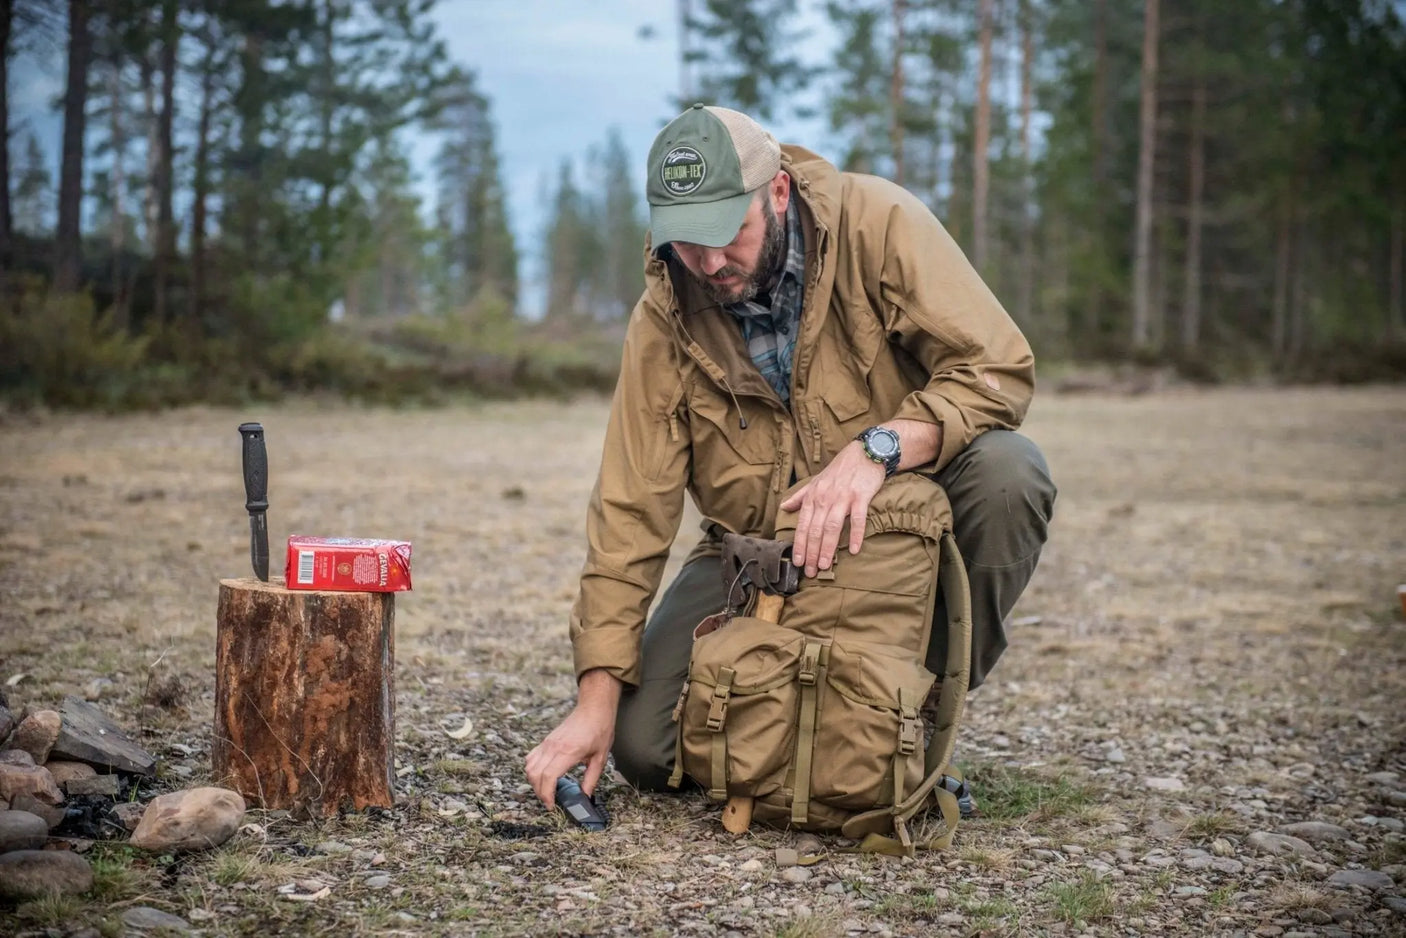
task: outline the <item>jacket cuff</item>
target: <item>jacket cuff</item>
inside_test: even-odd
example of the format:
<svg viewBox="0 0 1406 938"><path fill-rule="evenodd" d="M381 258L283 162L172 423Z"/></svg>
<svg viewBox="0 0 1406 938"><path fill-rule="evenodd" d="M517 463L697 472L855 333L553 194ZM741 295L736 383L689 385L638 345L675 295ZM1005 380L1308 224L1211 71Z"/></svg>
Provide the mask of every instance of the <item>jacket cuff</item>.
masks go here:
<svg viewBox="0 0 1406 938"><path fill-rule="evenodd" d="M894 419L903 419L936 424L940 430L940 448L936 458L924 470L934 472L943 468L970 443L976 434L971 432L959 408L944 398L920 391L907 396L894 415Z"/></svg>
<svg viewBox="0 0 1406 938"><path fill-rule="evenodd" d="M635 632L625 627L600 626L595 628L579 630L573 637L573 653L576 678L578 682L586 671L597 669L605 670L619 680L632 687L638 686L641 679L638 644Z"/></svg>

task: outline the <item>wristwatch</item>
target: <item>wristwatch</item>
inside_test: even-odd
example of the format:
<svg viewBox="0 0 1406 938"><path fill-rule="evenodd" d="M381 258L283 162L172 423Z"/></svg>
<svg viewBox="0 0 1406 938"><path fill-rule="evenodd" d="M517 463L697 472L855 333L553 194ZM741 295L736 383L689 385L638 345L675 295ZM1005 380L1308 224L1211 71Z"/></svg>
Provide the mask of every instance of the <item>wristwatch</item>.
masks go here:
<svg viewBox="0 0 1406 938"><path fill-rule="evenodd" d="M871 460L884 466L886 478L897 472L901 456L900 440L896 432L880 425L865 430L855 438L863 444L865 455Z"/></svg>

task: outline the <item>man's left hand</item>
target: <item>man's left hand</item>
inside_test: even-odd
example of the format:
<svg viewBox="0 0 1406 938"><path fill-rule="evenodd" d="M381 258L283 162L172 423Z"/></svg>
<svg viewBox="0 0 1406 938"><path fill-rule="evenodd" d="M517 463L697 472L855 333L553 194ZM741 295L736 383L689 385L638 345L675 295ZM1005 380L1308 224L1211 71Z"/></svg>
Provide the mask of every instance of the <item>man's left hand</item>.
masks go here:
<svg viewBox="0 0 1406 938"><path fill-rule="evenodd" d="M862 443L855 441L843 448L830 463L780 506L784 510L799 510L791 562L804 567L806 576L814 578L819 570L829 569L833 564L844 522L849 519L849 552L859 552L864 537L868 506L885 481L885 466L872 460L865 454Z"/></svg>

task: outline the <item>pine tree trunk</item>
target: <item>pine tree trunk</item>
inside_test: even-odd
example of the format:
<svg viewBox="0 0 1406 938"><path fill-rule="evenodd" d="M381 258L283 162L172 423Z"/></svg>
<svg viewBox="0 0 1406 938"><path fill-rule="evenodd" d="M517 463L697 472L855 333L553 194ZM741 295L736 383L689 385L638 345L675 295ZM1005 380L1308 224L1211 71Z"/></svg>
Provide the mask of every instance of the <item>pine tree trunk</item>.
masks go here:
<svg viewBox="0 0 1406 938"><path fill-rule="evenodd" d="M1403 189L1397 186L1398 202L1391 215L1388 268L1389 272L1388 296L1389 334L1392 338L1399 340L1406 336L1406 308L1403 304L1403 260L1403 253L1406 249L1403 228L1406 228L1406 209L1401 202Z"/></svg>
<svg viewBox="0 0 1406 938"><path fill-rule="evenodd" d="M1198 76L1193 91L1189 154L1189 199L1184 280L1184 291L1180 341L1183 353L1192 353L1199 344L1202 290L1201 247L1203 215L1204 159L1204 129L1207 90L1204 80Z"/></svg>
<svg viewBox="0 0 1406 938"><path fill-rule="evenodd" d="M203 315L206 287L206 244L207 202L209 191L209 160L212 105L215 71L208 65L202 70L201 89L194 168L190 262L190 288L188 316L192 323L199 324ZM216 50L207 46L207 52L213 56Z"/></svg>
<svg viewBox="0 0 1406 938"><path fill-rule="evenodd" d="M1096 0L1094 11L1094 69L1091 108L1092 176L1092 192L1091 221L1083 237L1091 243L1090 253L1098 255L1104 252L1105 224L1105 199L1107 172L1107 84L1108 62L1107 37L1107 0ZM1104 289L1100 282L1094 281L1089 292L1087 322L1093 324L1101 323Z"/></svg>
<svg viewBox="0 0 1406 938"><path fill-rule="evenodd" d="M1033 14L1029 0L1021 0L1019 9L1021 36L1021 115L1020 132L1022 163L1022 194L1020 214L1020 269L1017 279L1017 317L1021 325L1029 327L1032 310L1035 275L1033 203L1035 198L1032 170L1031 125L1033 105Z"/></svg>
<svg viewBox="0 0 1406 938"><path fill-rule="evenodd" d="M893 163L893 181L902 186L904 179L904 138L903 123L904 77L903 73L905 0L892 0L892 12L894 36L892 53L890 91L890 123L889 132Z"/></svg>
<svg viewBox="0 0 1406 938"><path fill-rule="evenodd" d="M234 189L233 217L241 247L242 260L249 269L257 271L262 260L258 203L260 197L258 189L264 161L262 153L263 117L267 91L262 42L258 34L245 34L240 55L241 83L235 95L235 108L239 117L239 162Z"/></svg>
<svg viewBox="0 0 1406 938"><path fill-rule="evenodd" d="M125 249L125 190L126 184L125 167L126 135L123 119L125 98L122 87L122 60L120 52L114 52L109 63L109 135L112 154L109 181L109 198L111 205L109 232L111 259L111 288L114 299L113 305L116 325L125 330L128 325L128 306L124 288L123 253Z"/></svg>
<svg viewBox="0 0 1406 938"><path fill-rule="evenodd" d="M1271 349L1275 360L1281 362L1285 360L1288 351L1289 311L1293 215L1293 194L1291 189L1288 194L1281 197L1276 244L1276 255L1273 297Z"/></svg>
<svg viewBox="0 0 1406 938"><path fill-rule="evenodd" d="M155 315L158 322L165 324L171 319L170 290L171 274L175 259L175 231L173 211L173 142L174 90L179 34L177 18L178 12L177 0L162 0L162 39L160 69L162 78L160 119L158 129L159 147L156 184L158 206L157 249L154 268Z"/></svg>
<svg viewBox="0 0 1406 938"><path fill-rule="evenodd" d="M690 0L678 0L679 57L680 107L691 107L693 93L691 85L689 56L690 46L689 39L691 30L690 23L691 19Z"/></svg>
<svg viewBox="0 0 1406 938"><path fill-rule="evenodd" d="M7 272L12 266L12 213L10 201L9 128L8 119L8 69L14 0L0 0L0 301L7 292Z"/></svg>
<svg viewBox="0 0 1406 938"><path fill-rule="evenodd" d="M141 53L140 80L143 102L143 122L146 132L145 176L143 190L143 205L144 239L147 250L154 256L159 250L159 202L157 181L160 159L160 138L155 86L156 70L152 65L150 51L146 49Z"/></svg>
<svg viewBox="0 0 1406 938"><path fill-rule="evenodd" d="M979 33L980 54L973 158L973 264L979 272L984 270L987 258L987 211L989 172L987 156L990 130L990 106L991 54L994 0L981 0Z"/></svg>
<svg viewBox="0 0 1406 938"><path fill-rule="evenodd" d="M1158 0L1144 0L1144 32L1141 85L1140 128L1134 249L1132 345L1134 349L1147 349L1150 345L1153 314L1150 277L1151 269L1151 247L1154 209L1153 204L1153 173L1155 164L1158 58Z"/></svg>
<svg viewBox="0 0 1406 938"><path fill-rule="evenodd" d="M88 76L91 54L87 0L69 0L69 34L67 80L64 102L64 125L54 269L54 288L60 292L72 292L78 289L81 266L81 206L83 194L83 167Z"/></svg>

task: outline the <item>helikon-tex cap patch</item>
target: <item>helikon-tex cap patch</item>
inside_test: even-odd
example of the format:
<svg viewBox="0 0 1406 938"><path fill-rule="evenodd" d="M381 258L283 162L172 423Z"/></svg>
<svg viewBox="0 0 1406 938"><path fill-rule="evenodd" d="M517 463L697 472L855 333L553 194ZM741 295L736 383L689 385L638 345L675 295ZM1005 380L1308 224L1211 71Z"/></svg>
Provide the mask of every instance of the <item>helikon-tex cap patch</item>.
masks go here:
<svg viewBox="0 0 1406 938"><path fill-rule="evenodd" d="M726 246L737 236L754 192L771 180L780 169L780 147L774 137L746 115L731 109L695 104L668 124L656 138L649 152L647 194L653 243L656 248L674 240L714 247Z"/></svg>

